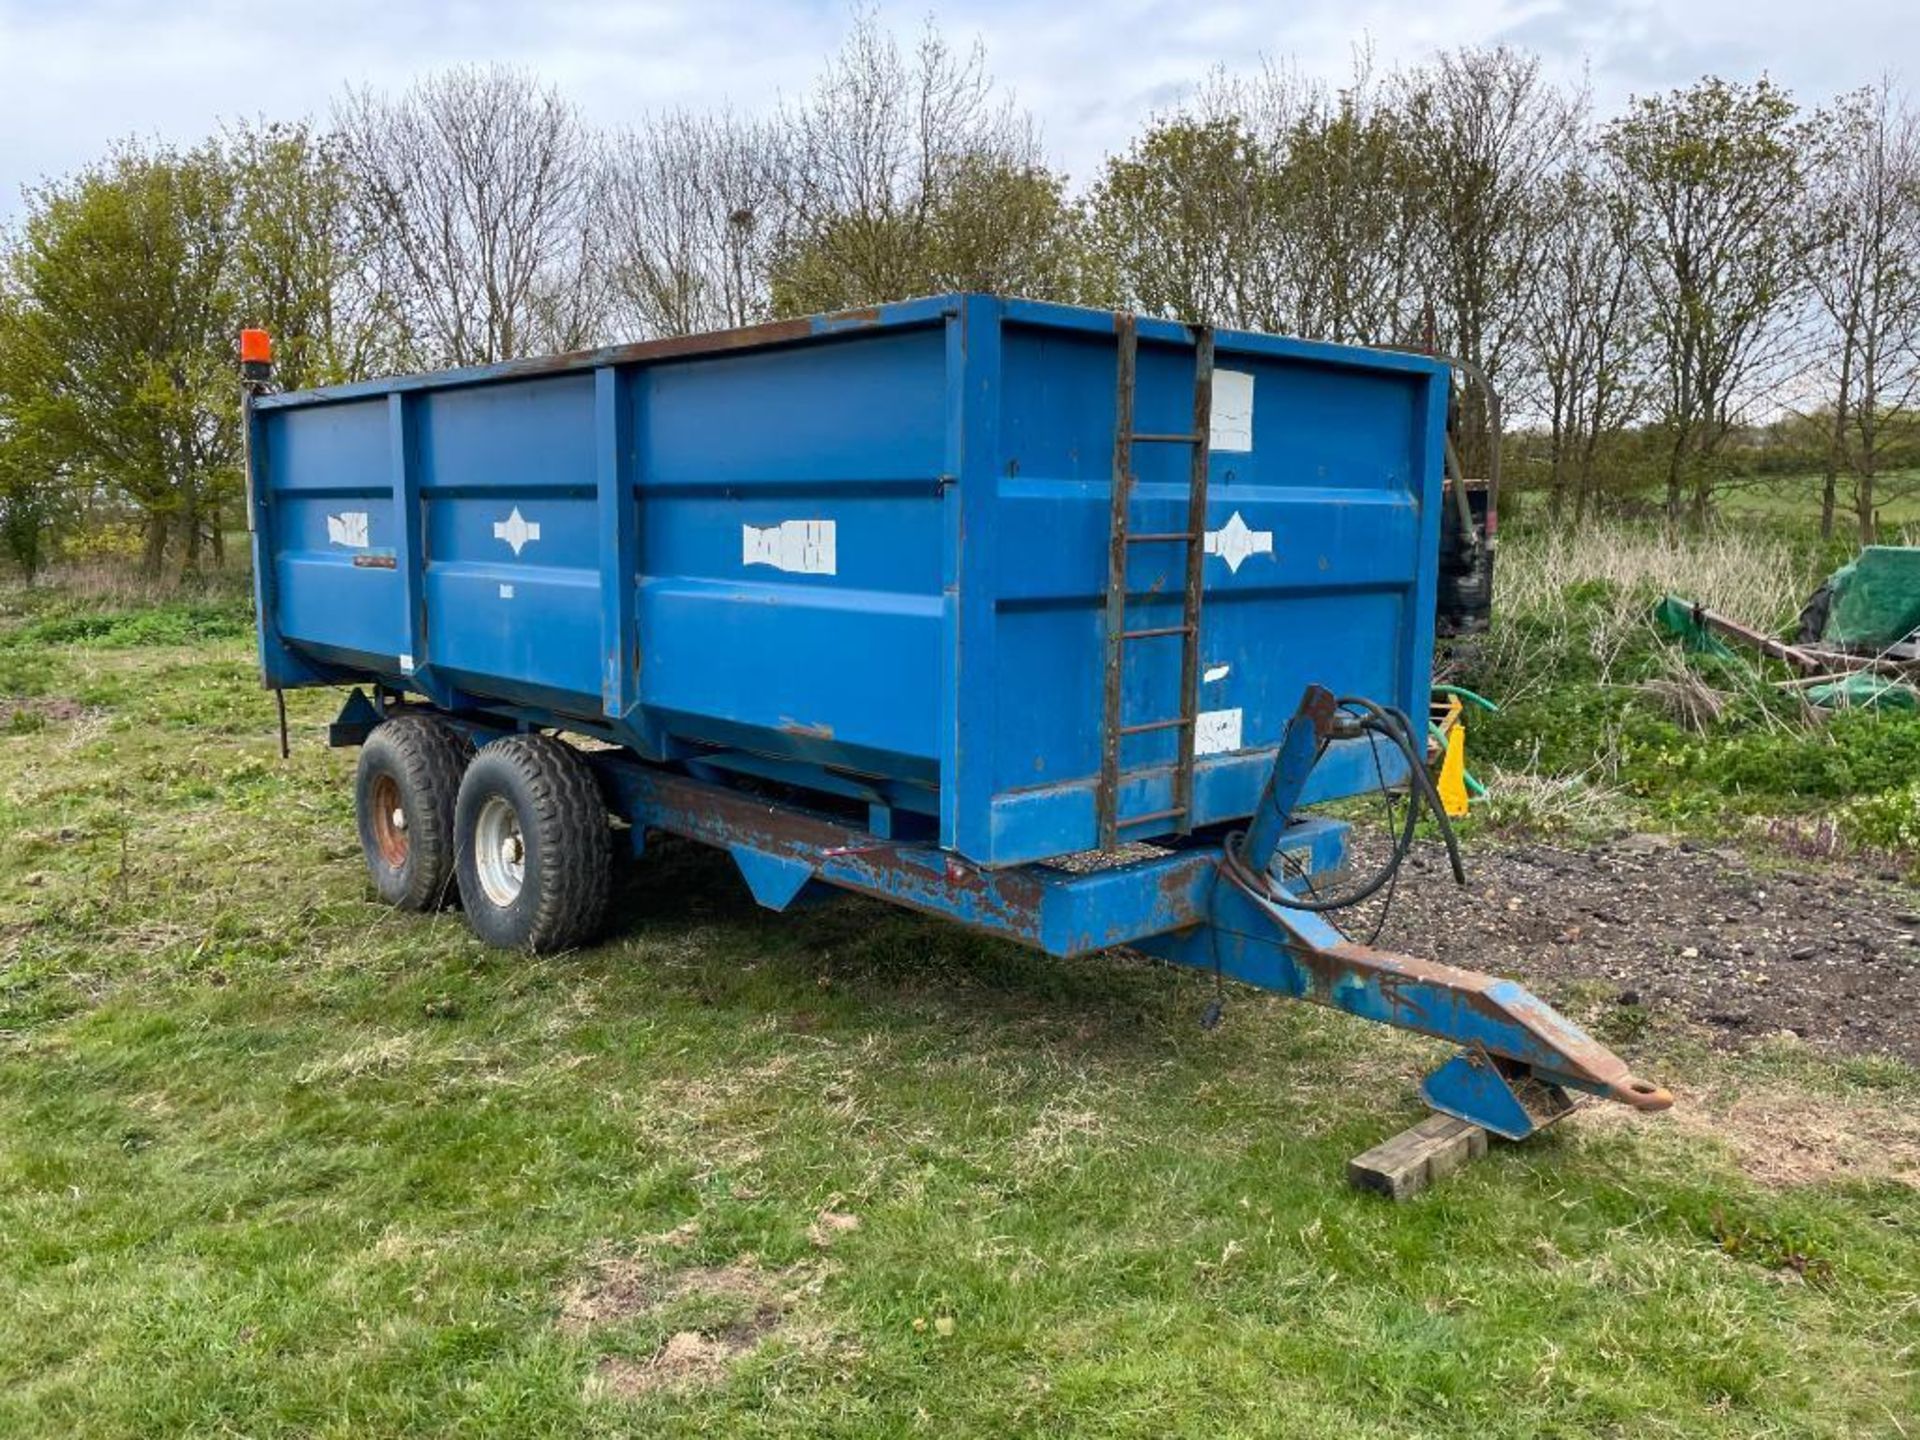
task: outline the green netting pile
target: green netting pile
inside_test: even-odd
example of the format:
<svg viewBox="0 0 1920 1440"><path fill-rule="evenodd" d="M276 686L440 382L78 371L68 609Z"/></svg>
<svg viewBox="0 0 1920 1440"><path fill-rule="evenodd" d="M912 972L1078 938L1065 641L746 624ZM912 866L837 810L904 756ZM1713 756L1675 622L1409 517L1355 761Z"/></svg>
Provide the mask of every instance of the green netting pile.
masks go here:
<svg viewBox="0 0 1920 1440"><path fill-rule="evenodd" d="M1856 673L1808 688L1807 695L1812 704L1828 709L1861 708L1913 711L1920 707L1920 697L1913 688L1893 679L1865 673Z"/></svg>
<svg viewBox="0 0 1920 1440"><path fill-rule="evenodd" d="M1819 639L1830 645L1881 649L1898 643L1920 627L1920 547L1873 546L1864 548L1853 562L1835 572L1828 582L1832 602Z"/></svg>
<svg viewBox="0 0 1920 1440"><path fill-rule="evenodd" d="M1847 634L1867 637L1855 643L1882 649L1907 636L1920 622L1920 614L1899 608L1900 589L1889 576L1904 572L1908 560L1886 564L1876 558L1862 567L1875 550L1904 556L1920 556L1920 549L1874 547L1833 577L1834 606L1822 638L1836 645L1835 627L1845 625ZM1920 690L1899 680L1863 671L1836 675L1805 690L1808 701L1825 709L1859 708L1910 711L1920 709ZM1656 625L1690 652L1734 661L1740 670L1753 675L1752 665L1728 646L1696 616L1693 604L1669 595L1656 604L1652 613ZM1916 586L1908 602L1920 604L1920 568L1912 571ZM1847 596L1850 608L1841 620L1841 596ZM1863 628L1875 625L1896 627L1888 631Z"/></svg>
<svg viewBox="0 0 1920 1440"><path fill-rule="evenodd" d="M1660 629L1683 644L1684 648L1691 652L1715 655L1724 658L1733 658L1735 653L1709 629L1695 618L1693 606L1679 597L1666 596L1653 608L1653 619Z"/></svg>

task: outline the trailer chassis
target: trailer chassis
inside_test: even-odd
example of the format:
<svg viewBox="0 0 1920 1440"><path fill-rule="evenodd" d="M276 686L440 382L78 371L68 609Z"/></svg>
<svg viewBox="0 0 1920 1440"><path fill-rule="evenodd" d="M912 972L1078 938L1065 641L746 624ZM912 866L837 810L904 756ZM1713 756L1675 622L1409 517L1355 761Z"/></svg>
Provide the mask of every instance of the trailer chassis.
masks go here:
<svg viewBox="0 0 1920 1440"><path fill-rule="evenodd" d="M1344 863L1347 827L1341 820L1294 815L1302 788L1335 723L1332 696L1312 686L1283 737L1258 813L1244 838L1199 834L1149 857L1075 873L1048 863L989 870L924 840L893 837L881 811L869 822L745 789L727 771L695 761L655 766L618 747L584 751L612 812L626 822L637 854L652 831L667 833L728 850L757 902L779 912L847 892L889 901L1065 958L1123 947L1460 1046L1459 1051L1425 1078L1420 1089L1429 1106L1510 1139L1521 1140L1569 1112L1579 1091L1652 1112L1672 1105L1669 1092L1634 1075L1624 1061L1516 982L1354 943L1323 915L1288 905ZM334 745L360 744L383 714L357 690L329 735ZM479 745L533 726L492 715L459 712L446 717ZM1264 891L1235 878L1249 872L1266 878Z"/></svg>

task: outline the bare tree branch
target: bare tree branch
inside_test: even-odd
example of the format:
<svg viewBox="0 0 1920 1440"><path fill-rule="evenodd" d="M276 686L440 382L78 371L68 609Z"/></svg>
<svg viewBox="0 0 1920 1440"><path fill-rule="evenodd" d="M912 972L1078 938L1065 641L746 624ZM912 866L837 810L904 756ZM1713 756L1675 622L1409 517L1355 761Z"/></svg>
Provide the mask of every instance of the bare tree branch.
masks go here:
<svg viewBox="0 0 1920 1440"><path fill-rule="evenodd" d="M452 365L479 363L583 343L600 329L589 230L598 175L593 143L571 103L524 71L498 67L449 69L418 82L396 101L368 90L349 91L336 110L337 127L363 214L386 248L413 332L432 359Z"/></svg>

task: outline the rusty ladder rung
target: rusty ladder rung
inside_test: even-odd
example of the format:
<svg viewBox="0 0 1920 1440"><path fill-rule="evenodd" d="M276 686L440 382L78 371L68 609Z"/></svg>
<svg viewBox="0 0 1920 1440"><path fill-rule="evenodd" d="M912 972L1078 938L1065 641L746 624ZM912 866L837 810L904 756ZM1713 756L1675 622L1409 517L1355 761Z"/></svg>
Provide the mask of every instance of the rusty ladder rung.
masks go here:
<svg viewBox="0 0 1920 1440"><path fill-rule="evenodd" d="M1154 532L1135 534L1129 533L1125 538L1127 544L1168 543L1179 541L1192 543L1194 536L1189 530L1175 532Z"/></svg>
<svg viewBox="0 0 1920 1440"><path fill-rule="evenodd" d="M1183 624L1181 625L1154 627L1122 632L1120 639L1127 641L1190 633L1192 627Z"/></svg>
<svg viewBox="0 0 1920 1440"><path fill-rule="evenodd" d="M1168 719L1138 723L1122 727L1120 733L1124 736L1160 731L1192 725L1194 721L1185 716Z"/></svg>
<svg viewBox="0 0 1920 1440"><path fill-rule="evenodd" d="M1117 820L1117 828L1126 828L1153 821L1185 816L1188 812L1188 806L1177 806Z"/></svg>
<svg viewBox="0 0 1920 1440"><path fill-rule="evenodd" d="M1135 432L1128 438L1135 443L1162 443L1191 445L1200 443L1202 436L1191 433L1151 433Z"/></svg>

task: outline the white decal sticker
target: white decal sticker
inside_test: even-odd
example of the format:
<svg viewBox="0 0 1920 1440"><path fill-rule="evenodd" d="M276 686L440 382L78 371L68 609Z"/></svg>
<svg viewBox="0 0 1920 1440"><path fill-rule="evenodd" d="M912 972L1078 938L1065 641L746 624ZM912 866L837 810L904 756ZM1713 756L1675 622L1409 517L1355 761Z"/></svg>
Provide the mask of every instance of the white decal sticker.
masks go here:
<svg viewBox="0 0 1920 1440"><path fill-rule="evenodd" d="M778 525L765 527L742 525L742 565L766 565L792 573L833 575L837 573L836 522L832 520L788 520Z"/></svg>
<svg viewBox="0 0 1920 1440"><path fill-rule="evenodd" d="M506 600L510 600L514 598L515 594L515 587L511 584L501 583L498 588L499 598Z"/></svg>
<svg viewBox="0 0 1920 1440"><path fill-rule="evenodd" d="M367 512L345 512L338 515L327 515L326 520L329 542L348 548L366 548L369 543L369 518Z"/></svg>
<svg viewBox="0 0 1920 1440"><path fill-rule="evenodd" d="M1203 679L1207 684L1223 680L1229 675L1231 667L1228 663L1208 667L1204 670Z"/></svg>
<svg viewBox="0 0 1920 1440"><path fill-rule="evenodd" d="M397 656L399 667L402 673L411 673L414 668L414 661L412 655L403 653Z"/></svg>
<svg viewBox="0 0 1920 1440"><path fill-rule="evenodd" d="M1254 378L1251 373L1223 369L1214 371L1210 420L1209 449L1215 452L1251 452L1253 448L1253 414Z"/></svg>
<svg viewBox="0 0 1920 1440"><path fill-rule="evenodd" d="M1206 532L1204 543L1205 553L1219 556L1225 560L1231 572L1236 573L1242 563L1251 556L1257 554L1273 555L1274 549L1274 537L1272 531L1256 531L1248 528L1237 509L1221 529Z"/></svg>
<svg viewBox="0 0 1920 1440"><path fill-rule="evenodd" d="M541 537L541 527L539 523L526 521L516 506L506 520L493 523L493 537L510 545L517 558L525 545L538 541Z"/></svg>
<svg viewBox="0 0 1920 1440"><path fill-rule="evenodd" d="M1196 755L1218 754L1240 749L1242 745L1242 731L1243 711L1239 708L1202 712L1197 716L1194 751Z"/></svg>

